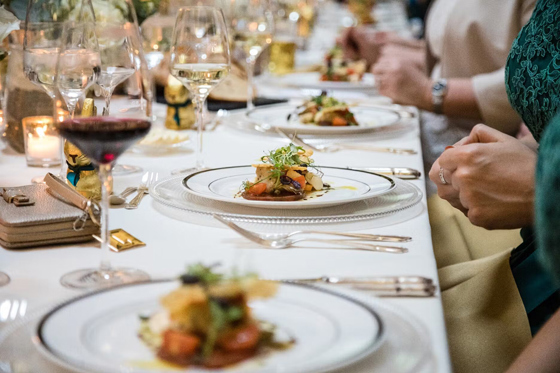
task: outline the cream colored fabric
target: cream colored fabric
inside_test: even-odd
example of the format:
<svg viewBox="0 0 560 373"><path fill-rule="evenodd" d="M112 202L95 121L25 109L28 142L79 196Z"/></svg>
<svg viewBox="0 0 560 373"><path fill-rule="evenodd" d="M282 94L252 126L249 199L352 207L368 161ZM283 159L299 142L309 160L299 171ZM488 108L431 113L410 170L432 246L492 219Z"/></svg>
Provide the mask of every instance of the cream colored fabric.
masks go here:
<svg viewBox="0 0 560 373"><path fill-rule="evenodd" d="M476 372L493 373L501 373L508 367L531 340L530 326L509 265L510 249L489 257L448 266L439 270L439 278L453 369L455 373L472 373Z"/></svg>
<svg viewBox="0 0 560 373"><path fill-rule="evenodd" d="M531 339L530 329L525 310L509 265L509 260L512 248L522 242L518 230L490 231L472 225L464 215L436 195L428 198L428 205L434 250L439 270L438 272L452 362L455 373L501 373L506 369Z"/></svg>
<svg viewBox="0 0 560 373"><path fill-rule="evenodd" d="M466 216L458 210L454 208L446 201L435 195L428 199L428 207L434 252L438 268L490 256L519 245L522 241L518 230L495 230L491 231L472 225Z"/></svg>
<svg viewBox="0 0 560 373"><path fill-rule="evenodd" d="M440 61L433 70L433 78L473 78L473 86L484 121L489 126L511 133L517 129L520 120L517 114L510 106L506 95L503 69L513 41L522 27L529 20L537 0L437 0L432 7L427 21L426 32L431 54Z"/></svg>

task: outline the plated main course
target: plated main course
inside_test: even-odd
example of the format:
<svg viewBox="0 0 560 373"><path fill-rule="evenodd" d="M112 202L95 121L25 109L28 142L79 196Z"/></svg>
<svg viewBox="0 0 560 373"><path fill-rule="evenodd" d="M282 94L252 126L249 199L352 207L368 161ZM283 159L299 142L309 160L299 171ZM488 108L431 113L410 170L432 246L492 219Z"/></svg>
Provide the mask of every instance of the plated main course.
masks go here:
<svg viewBox="0 0 560 373"><path fill-rule="evenodd" d="M361 81L367 68L367 64L365 60L351 61L347 60L344 56L344 52L340 46L335 46L325 55L325 66L322 67L320 81L347 82L357 82Z"/></svg>
<svg viewBox="0 0 560 373"><path fill-rule="evenodd" d="M311 97L298 107L296 113L300 122L304 124L314 124L320 126L358 126L359 124L355 118L354 114L350 111L350 107L348 104L333 97L328 96L326 92L322 92L320 95ZM293 116L291 113L288 117L288 122Z"/></svg>
<svg viewBox="0 0 560 373"><path fill-rule="evenodd" d="M294 340L278 341L275 337L275 325L255 319L248 304L249 300L269 298L276 294L277 284L271 281L260 280L256 275L250 275L226 277L201 264L196 264L189 267L187 272L180 277L181 286L161 299L163 310L148 316L141 316L141 326L138 334L142 341L155 352L158 358L164 361L181 367L194 366L202 366L208 368L220 368L230 366L256 356L269 353L274 350L283 350L293 345Z"/></svg>
<svg viewBox="0 0 560 373"><path fill-rule="evenodd" d="M254 180L244 182L241 187L240 196L249 200L274 201L295 201L302 200L308 193L324 190L331 187L322 181L322 174L314 165L314 161L310 158L313 154L313 150L306 150L298 145L290 144L287 146L271 151L266 155L261 158L261 163L252 165L256 170L256 176Z"/></svg>

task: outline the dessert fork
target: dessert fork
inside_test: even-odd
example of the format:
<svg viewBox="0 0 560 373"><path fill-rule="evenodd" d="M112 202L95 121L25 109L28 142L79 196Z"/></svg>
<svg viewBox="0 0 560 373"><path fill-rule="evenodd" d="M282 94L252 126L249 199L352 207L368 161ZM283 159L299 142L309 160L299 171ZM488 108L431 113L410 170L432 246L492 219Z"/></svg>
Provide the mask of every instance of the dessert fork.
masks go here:
<svg viewBox="0 0 560 373"><path fill-rule="evenodd" d="M354 233L339 232L321 231L308 230L304 231L296 231L288 233L258 233L250 232L257 235L261 238L268 240L277 239L275 240L283 239L287 239L297 235L316 234L355 238L366 241L393 242L408 242L412 240L412 237L400 236L378 235L374 234ZM214 218L227 225L230 221L225 219L219 215L214 215ZM239 227L236 223L231 222L231 223Z"/></svg>
<svg viewBox="0 0 560 373"><path fill-rule="evenodd" d="M255 233L247 230L230 221L228 221L215 214L212 216L233 230L237 232L244 237L258 244L271 249L287 249L292 248L296 244L303 241L335 244L341 246L336 248L332 247L325 247L325 249L344 249L370 251L375 252L398 253L407 253L408 249L403 247L389 246L385 246L370 244L353 240L315 239L316 238L304 239L292 239L288 238L270 239L266 239Z"/></svg>

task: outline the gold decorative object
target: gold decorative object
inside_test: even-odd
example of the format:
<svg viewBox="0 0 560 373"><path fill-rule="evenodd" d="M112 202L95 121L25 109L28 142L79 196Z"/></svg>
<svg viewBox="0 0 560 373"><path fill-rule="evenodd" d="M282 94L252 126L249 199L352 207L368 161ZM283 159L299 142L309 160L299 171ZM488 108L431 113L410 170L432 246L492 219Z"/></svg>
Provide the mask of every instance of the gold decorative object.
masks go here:
<svg viewBox="0 0 560 373"><path fill-rule="evenodd" d="M110 231L110 241L109 246L110 250L115 252L119 252L134 248L139 247L145 246L146 244L129 233L122 229L115 229ZM92 237L101 242L101 238L95 235Z"/></svg>
<svg viewBox="0 0 560 373"><path fill-rule="evenodd" d="M297 45L295 41L285 40L274 40L270 47L270 59L268 67L271 72L277 74L284 74L293 71L294 67L295 60L295 56Z"/></svg>
<svg viewBox="0 0 560 373"><path fill-rule="evenodd" d="M80 149L68 141L65 141L64 148L64 152L68 168L67 173L67 184L86 198L98 201L101 199L101 182L97 172L90 159L83 154ZM95 116L97 111L92 99L86 99L83 104L82 115L84 117ZM68 113L59 108L59 121Z"/></svg>
<svg viewBox="0 0 560 373"><path fill-rule="evenodd" d="M168 106L167 111L167 115L165 123L166 128L174 130L180 130L192 128L196 121L193 102L190 99L188 90L184 87L182 83L172 76L169 76L167 85L164 90L164 95Z"/></svg>
<svg viewBox="0 0 560 373"><path fill-rule="evenodd" d="M375 24L375 20L373 16L372 17L372 12L376 2L375 0L349 0L348 5L349 10L355 17L358 24L359 25Z"/></svg>

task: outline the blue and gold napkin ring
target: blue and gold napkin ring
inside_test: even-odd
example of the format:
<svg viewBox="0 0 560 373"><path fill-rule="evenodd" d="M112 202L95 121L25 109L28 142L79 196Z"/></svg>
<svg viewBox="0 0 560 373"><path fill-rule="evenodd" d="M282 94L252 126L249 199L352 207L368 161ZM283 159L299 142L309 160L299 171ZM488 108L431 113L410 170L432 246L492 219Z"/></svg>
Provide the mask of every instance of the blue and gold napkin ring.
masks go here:
<svg viewBox="0 0 560 373"><path fill-rule="evenodd" d="M21 192L21 190L1 188L0 190L0 194L7 203L12 203L18 207L27 206L31 206L35 204L35 202L30 200L30 198Z"/></svg>

